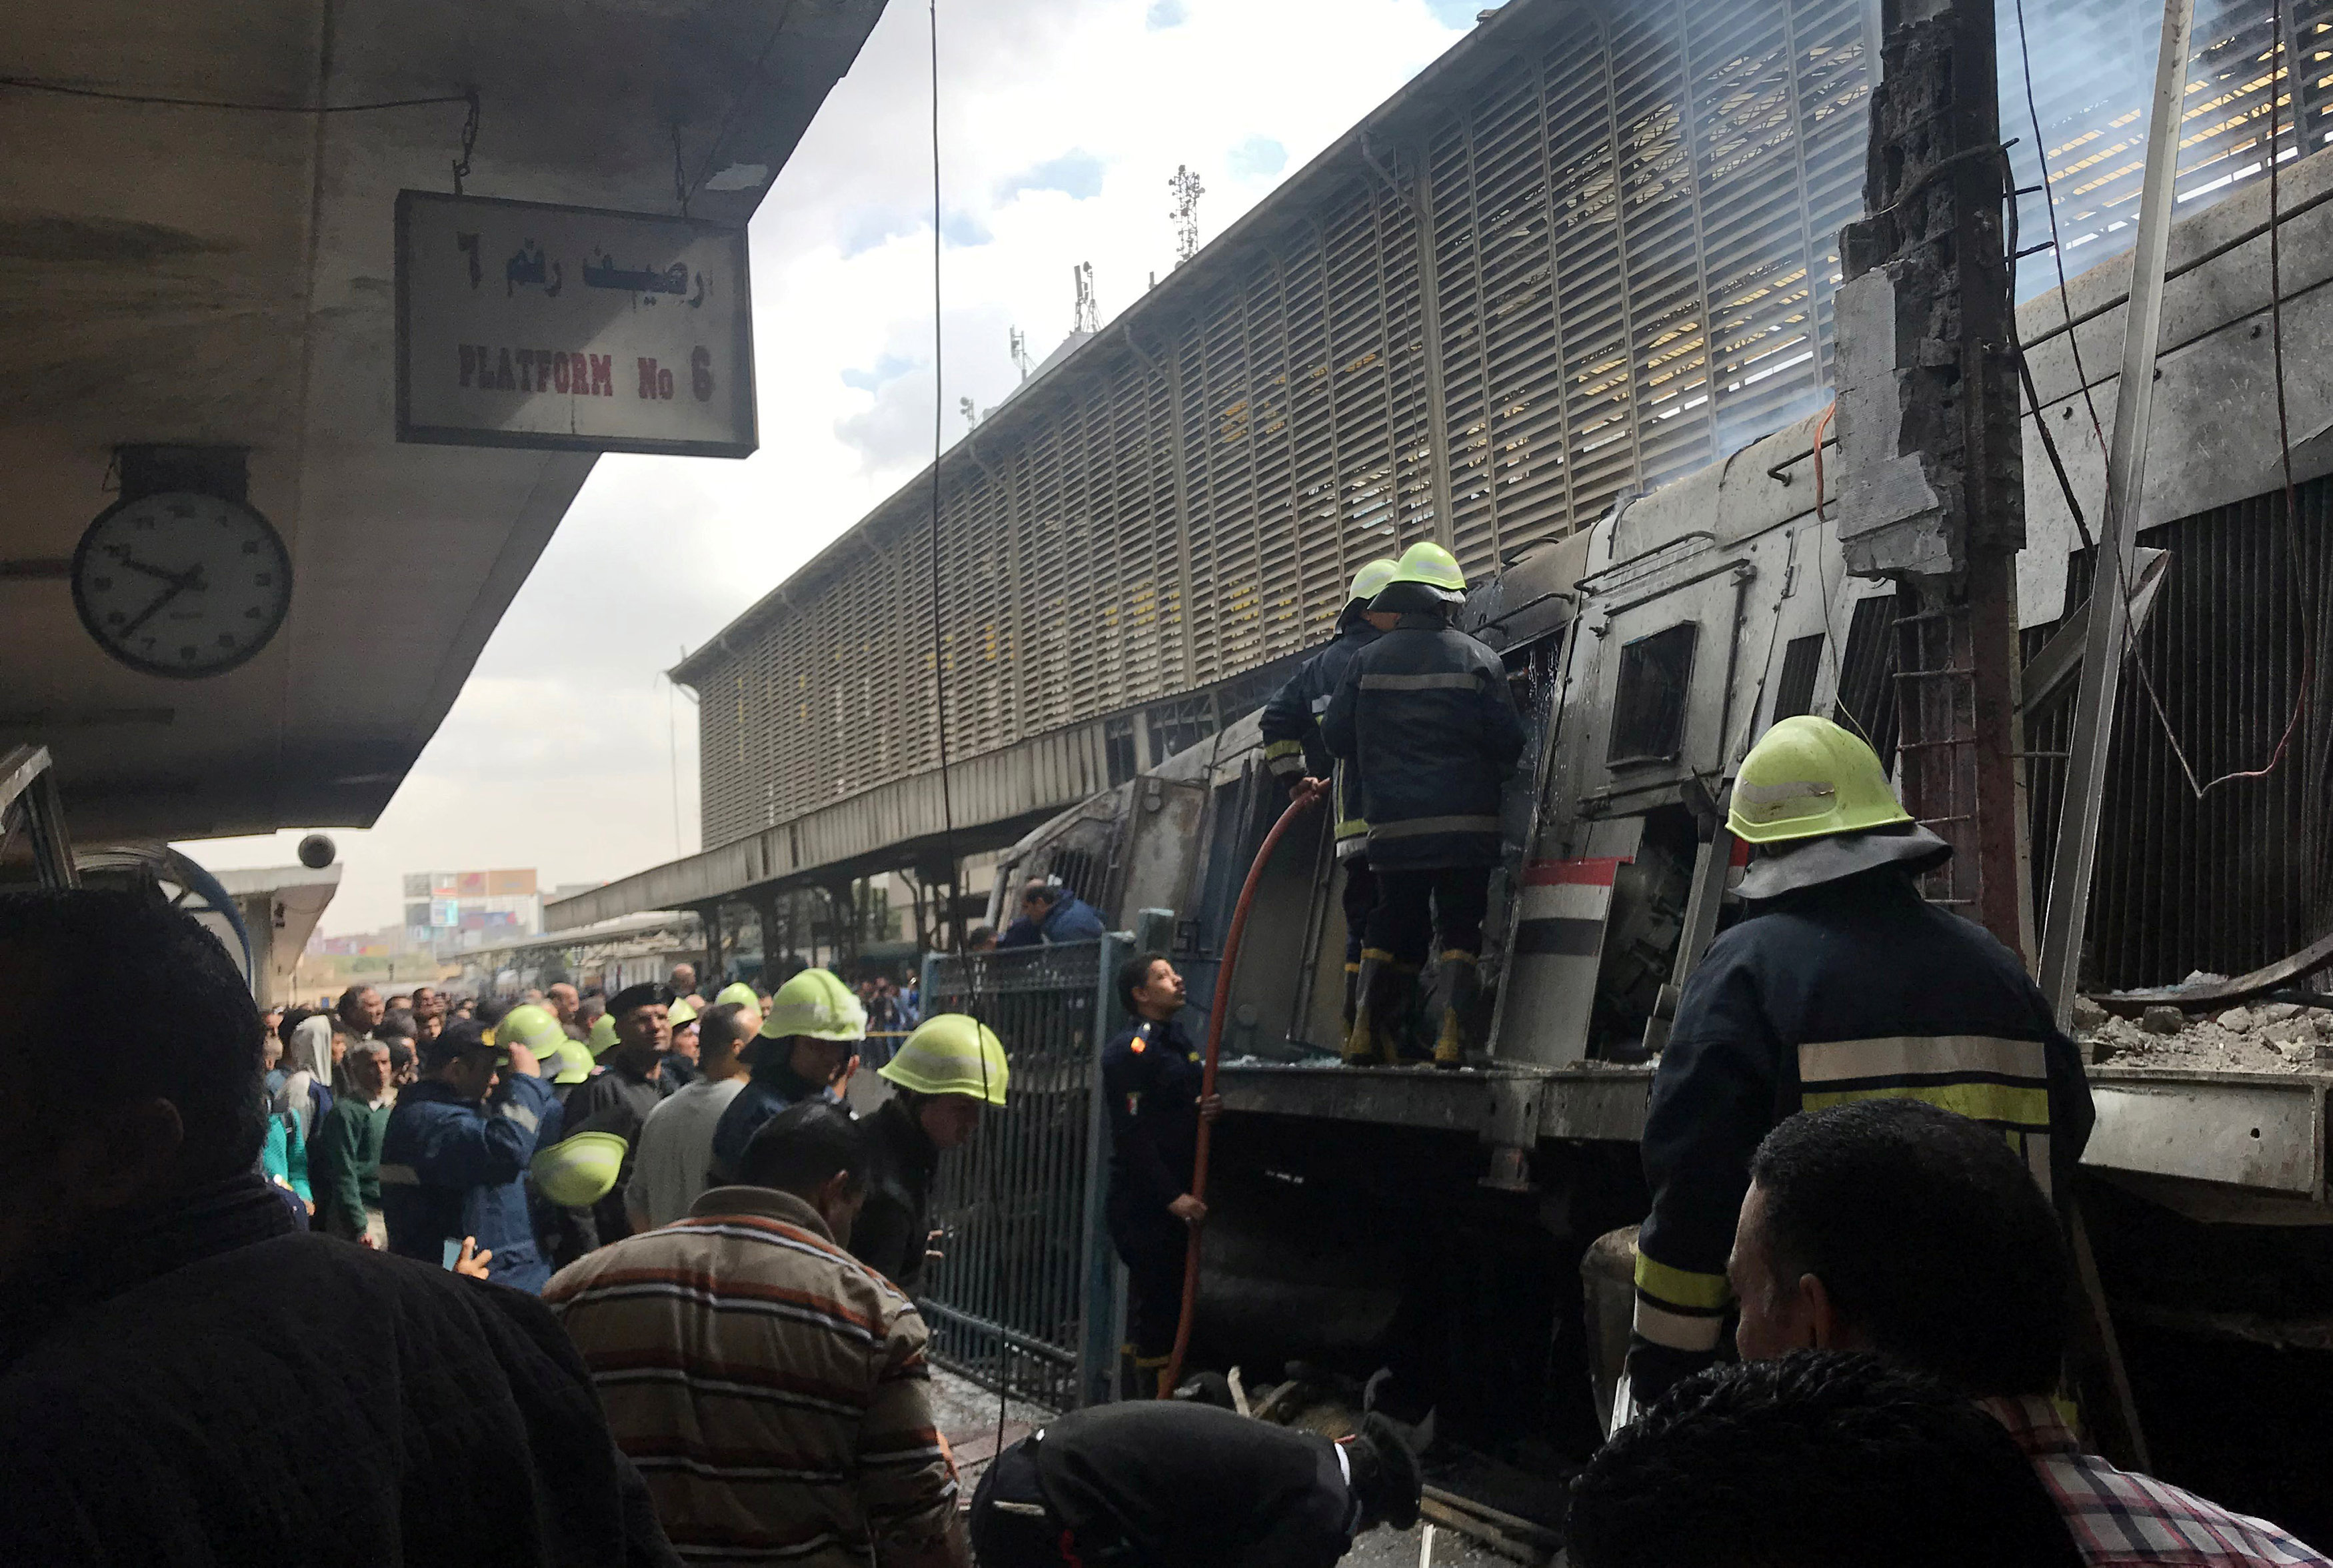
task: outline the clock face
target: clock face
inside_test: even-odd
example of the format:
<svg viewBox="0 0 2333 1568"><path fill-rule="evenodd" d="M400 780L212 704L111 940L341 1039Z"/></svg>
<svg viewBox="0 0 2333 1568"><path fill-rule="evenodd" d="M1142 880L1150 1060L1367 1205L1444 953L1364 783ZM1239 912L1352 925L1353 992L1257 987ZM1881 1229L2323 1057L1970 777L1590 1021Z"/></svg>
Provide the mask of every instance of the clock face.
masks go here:
<svg viewBox="0 0 2333 1568"><path fill-rule="evenodd" d="M84 533L72 559L72 585L76 608L90 635L117 660L144 673L185 679L217 674L243 664L273 639L288 609L291 584L289 558L280 537L264 517L245 503L190 492L164 492L120 502L98 516Z"/></svg>

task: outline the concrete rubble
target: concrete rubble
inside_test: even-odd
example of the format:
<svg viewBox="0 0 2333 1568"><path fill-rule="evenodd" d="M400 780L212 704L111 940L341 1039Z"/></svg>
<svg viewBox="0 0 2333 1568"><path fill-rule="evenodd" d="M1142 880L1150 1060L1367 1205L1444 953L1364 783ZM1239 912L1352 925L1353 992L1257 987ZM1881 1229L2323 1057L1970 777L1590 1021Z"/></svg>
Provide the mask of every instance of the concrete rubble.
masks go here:
<svg viewBox="0 0 2333 1568"><path fill-rule="evenodd" d="M2276 1001L2233 1007L2211 1014L2189 1014L2172 1005L2150 1006L2137 1020L2110 1015L2086 998L2076 1009L2075 1036L2091 1064L2180 1072L2215 1071L2298 1073L2333 1066L2333 1010Z"/></svg>

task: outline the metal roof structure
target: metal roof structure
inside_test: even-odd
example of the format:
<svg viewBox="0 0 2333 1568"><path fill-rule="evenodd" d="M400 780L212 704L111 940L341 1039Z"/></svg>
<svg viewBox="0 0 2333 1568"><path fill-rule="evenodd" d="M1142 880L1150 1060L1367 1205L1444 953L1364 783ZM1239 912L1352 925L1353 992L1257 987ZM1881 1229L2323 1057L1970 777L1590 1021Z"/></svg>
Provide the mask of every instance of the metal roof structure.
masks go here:
<svg viewBox="0 0 2333 1568"><path fill-rule="evenodd" d="M989 826L1068 802L1038 753L1096 746L1105 716L1237 676L1323 637L1359 563L1420 538L1442 538L1476 574L1587 524L1616 500L1719 461L1829 400L1837 228L1858 213L1877 16L1863 0L1513 0L1199 253L1003 406L938 462L941 639L955 776L1008 780L993 802L957 800L958 826ZM833 868L802 830L916 793L920 805L887 845L872 817L850 837L854 857L926 850L938 824L934 687L929 469L672 670L699 692L705 852L615 884L589 901L594 915ZM2138 0L2031 0L2036 102L2072 265L2091 269L2127 244L2152 71L2152 10ZM2180 167L2199 208L2261 173L2240 161L2275 83L2265 19L2228 0L2200 0L2195 73ZM2025 96L2015 35L2001 50L2012 138ZM2312 76L2300 93L2313 139L2333 96ZM2333 0L2307 0L2299 35L2325 31ZM2049 233L2040 196L2025 196L2026 241ZM2027 258L2024 289L2041 287L2047 254Z"/></svg>

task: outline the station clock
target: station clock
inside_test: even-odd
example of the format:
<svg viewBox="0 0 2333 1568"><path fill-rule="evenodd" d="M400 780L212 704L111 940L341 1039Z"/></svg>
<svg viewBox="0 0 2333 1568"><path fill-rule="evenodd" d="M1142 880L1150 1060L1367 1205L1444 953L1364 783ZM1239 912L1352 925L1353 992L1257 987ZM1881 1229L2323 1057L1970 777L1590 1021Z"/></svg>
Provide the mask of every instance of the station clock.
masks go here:
<svg viewBox="0 0 2333 1568"><path fill-rule="evenodd" d="M270 642L283 623L290 603L292 568L281 536L262 514L244 502L188 490L160 490L118 502L93 519L82 538L72 560L71 585L76 609L88 633L116 660L145 674L177 679L218 675L248 661Z"/></svg>

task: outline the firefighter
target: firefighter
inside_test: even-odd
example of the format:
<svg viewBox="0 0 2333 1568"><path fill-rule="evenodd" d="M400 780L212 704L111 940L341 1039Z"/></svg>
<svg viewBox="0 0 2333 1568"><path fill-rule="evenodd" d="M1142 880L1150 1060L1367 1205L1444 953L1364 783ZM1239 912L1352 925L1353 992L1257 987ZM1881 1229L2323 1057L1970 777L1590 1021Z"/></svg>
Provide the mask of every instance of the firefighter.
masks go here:
<svg viewBox="0 0 2333 1568"><path fill-rule="evenodd" d="M1320 724L1327 750L1359 770L1368 858L1378 886L1359 955L1359 1001L1344 1050L1347 1061L1395 1060L1394 1031L1433 940L1438 956L1436 1066L1458 1067L1466 1044L1462 1023L1476 991L1478 957L1491 873L1500 860L1503 783L1522 752L1525 737L1498 655L1446 623L1466 591L1464 576L1447 550L1423 540L1406 550L1370 609L1397 615L1394 626L1353 656Z"/></svg>
<svg viewBox="0 0 2333 1568"><path fill-rule="evenodd" d="M1111 1135L1106 1220L1114 1245L1128 1271L1128 1374L1123 1381L1126 1398L1162 1396L1179 1317L1190 1232L1205 1222L1206 1206L1192 1193L1199 1120L1215 1114L1215 1104L1201 1100L1204 1073L1202 1055L1176 1018L1185 1004L1186 984L1166 956L1153 952L1131 956L1119 969L1116 984L1131 1019L1103 1048L1101 1071Z"/></svg>
<svg viewBox="0 0 2333 1568"><path fill-rule="evenodd" d="M1376 900L1377 885L1366 852L1367 821L1361 811L1357 770L1329 757L1320 741L1319 723L1354 656L1396 623L1396 614L1368 607L1398 568L1394 559L1381 559L1368 562L1355 575L1332 641L1311 656L1264 706L1260 719L1268 769L1292 794L1311 778L1333 778L1335 853L1345 872L1341 900L1347 929L1343 1021L1349 1037L1354 1017L1364 926Z"/></svg>
<svg viewBox="0 0 2333 1568"><path fill-rule="evenodd" d="M1791 1113L1869 1098L1915 1097L2002 1128L2046 1191L2065 1190L2094 1118L2080 1058L2016 956L1977 925L1921 898L1915 878L1949 859L1951 847L1901 808L1870 745L1825 719L1800 715L1773 725L1743 760L1732 793L1728 827L1758 854L1738 887L1751 915L1715 939L1686 984L1656 1076L1642 1149L1652 1208L1637 1242L1635 1322L1628 1361L1629 1398L1638 1409L1715 1357L1730 1294L1725 1268L1752 1153L1766 1133Z"/></svg>

